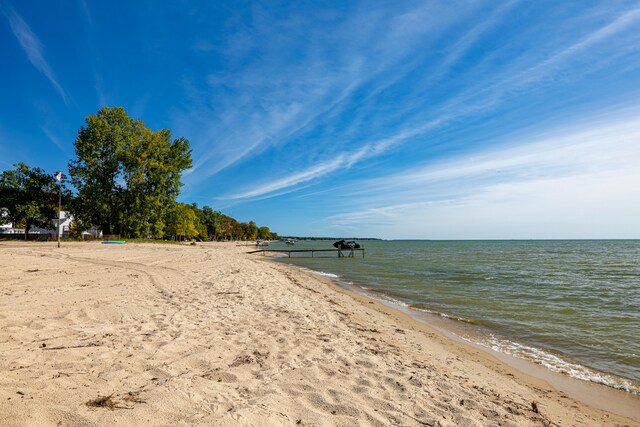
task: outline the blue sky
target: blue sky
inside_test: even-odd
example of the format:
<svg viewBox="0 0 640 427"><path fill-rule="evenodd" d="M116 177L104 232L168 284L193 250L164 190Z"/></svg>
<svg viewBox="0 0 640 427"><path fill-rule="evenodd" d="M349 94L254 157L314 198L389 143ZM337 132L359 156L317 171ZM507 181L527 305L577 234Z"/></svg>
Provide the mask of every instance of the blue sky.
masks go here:
<svg viewBox="0 0 640 427"><path fill-rule="evenodd" d="M640 1L302 1L229 2L0 1L0 91L0 170L20 161L52 171L65 168L73 153L73 141L85 118L103 106L122 106L153 129L168 128L191 141L194 165L185 176L181 201L211 206L244 221L253 220L286 235L367 236L389 238L468 239L503 238L640 238Z"/></svg>

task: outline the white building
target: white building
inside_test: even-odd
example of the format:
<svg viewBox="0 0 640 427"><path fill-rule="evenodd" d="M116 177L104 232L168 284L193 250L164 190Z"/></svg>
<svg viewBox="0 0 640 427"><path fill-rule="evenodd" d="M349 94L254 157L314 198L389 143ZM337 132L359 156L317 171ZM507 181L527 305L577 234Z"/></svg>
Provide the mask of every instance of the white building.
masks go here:
<svg viewBox="0 0 640 427"><path fill-rule="evenodd" d="M48 234L56 237L59 232L61 237L68 236L69 231L73 217L66 212L61 212L60 228L58 228L58 218L51 219L51 228L48 229L36 227L31 227L29 230L29 234ZM12 223L9 223L0 225L0 234L24 234L24 228L14 228Z"/></svg>
<svg viewBox="0 0 640 427"><path fill-rule="evenodd" d="M29 228L29 235L35 234L38 235L49 235L52 237L57 238L59 232L60 237L68 237L71 225L73 221L73 215L71 215L67 212L61 212L61 216L60 227L58 223L58 218L51 219L51 227L48 229L36 227ZM20 234L24 235L25 230L22 228L14 228L12 223L9 223L0 225L0 234ZM84 239L97 238L102 238L102 231L95 226L82 232L82 236Z"/></svg>
<svg viewBox="0 0 640 427"><path fill-rule="evenodd" d="M13 227L12 223L2 224L0 222L0 233L3 234L13 234L15 229ZM4 213L7 211L6 208L2 208L2 212ZM20 231L23 233L24 231L25 230Z"/></svg>
<svg viewBox="0 0 640 427"><path fill-rule="evenodd" d="M29 234L51 234L56 237L60 234L60 237L64 237L68 236L71 224L73 220L73 216L68 214L68 212L61 212L61 217L60 226L58 229L58 218L51 219L51 228L47 229L35 227L33 227L29 230ZM24 234L24 229L20 231Z"/></svg>

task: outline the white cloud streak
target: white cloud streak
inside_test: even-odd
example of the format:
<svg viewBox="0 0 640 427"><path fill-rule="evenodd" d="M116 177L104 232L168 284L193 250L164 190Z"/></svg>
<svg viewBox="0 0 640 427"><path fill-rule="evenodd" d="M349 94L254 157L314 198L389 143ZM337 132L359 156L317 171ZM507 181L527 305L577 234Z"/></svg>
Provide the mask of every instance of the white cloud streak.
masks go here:
<svg viewBox="0 0 640 427"><path fill-rule="evenodd" d="M411 237L411 232L402 224L412 224L417 237L448 238L461 238L465 236L500 238L563 237L625 237L624 228L606 223L617 216L628 219L640 213L640 135L640 110L625 111L625 117L602 122L587 120L594 124L589 128L578 130L573 126L541 140L524 142L521 146L473 153L463 158L415 169L407 173L357 183L358 191L338 195L357 202L355 211L345 211L324 219L337 229L366 228L368 224L376 224L378 233L382 230L392 236ZM628 231L627 237L640 237L640 228ZM452 224L461 225L460 231L451 230ZM475 231L464 224L471 224L479 228ZM501 224L506 226L499 235Z"/></svg>
<svg viewBox="0 0 640 427"><path fill-rule="evenodd" d="M387 139L390 144L378 144L376 152L381 155L388 149L401 143L410 138L421 135L435 128L442 126L471 114L477 114L481 110L493 107L501 100L503 95L536 82L548 76L562 67L563 61L568 61L574 56L597 43L602 42L618 33L627 29L634 23L640 19L640 9L634 9L625 12L603 26L582 38L577 42L565 48L538 64L518 73L509 72L516 75L501 80L497 83L488 86L486 82L482 82L470 93L466 93L449 100L439 111L437 118L425 123L406 127ZM493 18L485 23L473 29L463 37L439 68L441 72L451 66L478 37L498 22L512 7L514 3L508 3L495 12ZM477 103L469 102L472 98L481 98ZM490 93L488 97L479 97Z"/></svg>
<svg viewBox="0 0 640 427"><path fill-rule="evenodd" d="M12 8L8 8L7 14L11 28L21 47L34 67L44 75L50 82L66 104L68 104L68 97L65 91L59 83L51 67L44 56L42 44L36 35L30 28L20 15Z"/></svg>
<svg viewBox="0 0 640 427"><path fill-rule="evenodd" d="M178 120L182 127L193 127L194 117L206 124L198 139L203 139L200 148L203 154L195 163L192 173L202 180L258 154L269 148L287 144L298 136L344 112L344 107L351 104L353 95L368 83L384 81L383 86L389 86L414 64L407 60L414 46L452 21L460 18L460 14L448 14L438 8L439 15L432 5L421 4L411 9L390 11L364 8L348 19L340 22L330 29L318 28L293 14L285 24L271 21L260 12L250 38L241 29L237 38L245 41L239 50L227 48L230 62L235 62L234 55L246 55L247 45L268 52L251 58L252 66L228 75L209 75L209 83L212 89L227 88L235 95L227 99L215 99L216 106L224 105L223 110L240 112L230 121L228 116L212 123L208 117L214 113L206 106L190 112ZM273 28L284 24L283 32L304 34L304 46L296 37L275 37ZM291 57L281 58L282 53L301 49L300 63L286 63ZM206 96L206 90L196 94L199 99ZM262 40L254 40L263 33L269 36ZM383 78L391 70L394 76ZM372 90L383 90L382 86Z"/></svg>
<svg viewBox="0 0 640 427"><path fill-rule="evenodd" d="M381 155L393 147L401 143L405 140L420 133L424 132L426 128L439 126L440 122L428 122L420 128L397 134L390 138L379 140L364 146L352 152L342 152L331 160L321 163L313 165L309 168L303 171L296 172L291 175L265 184L262 184L258 187L235 195L227 196L231 199L248 199L268 195L279 196L297 190L297 186L329 175L339 170L344 171L348 170L356 164Z"/></svg>
<svg viewBox="0 0 640 427"><path fill-rule="evenodd" d="M234 199L252 198L261 196L269 193L273 193L283 189L291 187L317 178L328 174L346 165L344 155L338 158L315 166L309 169L269 183L249 191L228 197Z"/></svg>
<svg viewBox="0 0 640 427"><path fill-rule="evenodd" d="M628 29L635 23L640 21L640 9L632 9L621 14L608 23L589 33L570 45L550 55L544 60L532 65L517 64L505 70L503 74L492 82L483 82L474 86L469 90L458 95L449 100L443 107L442 111L465 111L469 113L476 113L493 107L502 100L506 94L512 94L532 84L537 83L552 76L568 62L584 51L595 46ZM605 59L601 57L590 64L584 64L581 70L582 74L588 73L589 68L600 67ZM615 58L615 52L610 52L611 56Z"/></svg>
<svg viewBox="0 0 640 427"><path fill-rule="evenodd" d="M435 72L429 75L429 80L432 85L434 81L437 81L469 51L473 46L481 40L482 36L494 29L497 25L501 23L505 16L517 5L518 1L507 1L499 5L489 18L480 20L482 21L466 33L453 45L443 60L438 66Z"/></svg>
<svg viewBox="0 0 640 427"><path fill-rule="evenodd" d="M66 154L69 155L69 154L65 146L58 136L50 129L48 125L42 125L41 128L43 132L52 143L61 151Z"/></svg>
<svg viewBox="0 0 640 427"><path fill-rule="evenodd" d="M528 69L516 76L511 80L517 82L517 86L537 81L557 67L561 66L563 62L605 40L629 28L640 20L640 8L624 12L612 21L605 25L599 28L563 50L553 55L546 60L535 66Z"/></svg>
<svg viewBox="0 0 640 427"><path fill-rule="evenodd" d="M339 176L372 159L383 162L382 155L397 152L402 145L412 149L421 144L428 145L432 136L439 135L456 123L491 113L517 95L555 84L579 63L581 76L609 63L622 51L636 49L628 32L640 19L640 9L627 10L614 15L602 5L598 17L609 16L608 22L590 20L587 26L571 28L559 21L549 37L532 46L529 41L499 42L493 51L474 50L489 37L493 37L509 14L524 3L513 1L494 8L480 24L476 19L462 20L449 8L435 12L426 6L390 16L384 11L361 11L317 40L315 33L302 31L308 48L301 62L283 67L279 53L293 51L296 45L287 36L265 41L268 46L257 62L243 56L261 46L260 42L242 33L239 38L244 41L237 55L253 63L230 75L209 74L208 87L196 89L197 107L183 115L184 127L201 128L199 156L188 178L196 183L270 149L268 158L280 147L287 145L287 154L278 151L275 163L284 165L256 175L254 183L227 190L232 194L217 198L234 204L284 195ZM411 178L418 182L458 183L466 180L495 179L494 169L504 179L536 179L570 166L579 169L579 163L556 164L553 157L541 162L527 152L514 150L506 157L475 159L466 163L459 159L452 164L422 170ZM459 79L446 95L429 99L434 79L455 71ZM450 34L452 28L466 29L455 44L445 43L444 55L430 57L427 53L442 34ZM411 94L401 93L399 97L385 98L407 79L414 77ZM399 195L425 197L420 191L398 179ZM280 34L296 34L306 22L293 19ZM374 209L375 217L389 219L397 209L386 210L383 205ZM208 102L207 93L218 93L221 87L229 95ZM279 24L262 14L260 22L269 26L269 33ZM224 114L212 123L209 118L216 115L210 103L219 105ZM514 33L526 38L546 27L546 21L529 33ZM455 67L473 52L472 66ZM374 181L390 191L394 180ZM551 150L554 156L574 152L567 146L566 153ZM331 47L331 58L323 51L328 43ZM339 134L326 129L335 123ZM404 206L390 198L389 206ZM351 195L358 196L367 192L355 191ZM615 37L627 30L627 37ZM230 49L231 63L236 52ZM426 66L424 74L415 72ZM503 143L517 145L520 141Z"/></svg>
<svg viewBox="0 0 640 427"><path fill-rule="evenodd" d="M326 176L340 169L349 168L357 163L382 154L394 147L413 137L421 135L428 131L477 111L473 104L448 115L442 115L436 119L413 127L408 127L385 139L367 144L354 153L342 153L329 162L311 166L308 170L295 173L288 177L278 179L272 182L262 185L257 188L233 195L229 198L238 199L261 197L270 193L281 195L283 189L290 188L292 192L297 185ZM582 50L627 28L631 23L640 18L640 9L626 12L609 23L570 46L553 55L548 59L511 78L504 80L499 84L500 94L534 82L559 67L561 62L568 59ZM448 68L481 34L490 28L508 11L512 4L508 4L496 12L491 20L481 26L475 28L462 38L441 66L440 71ZM448 110L469 97L465 96L450 101L444 110ZM263 141L258 141L240 153L234 161L242 157ZM484 167L481 163L476 163L466 172L470 173ZM513 163L519 161L518 156L511 156L507 162ZM509 165L493 164L494 169ZM447 173L452 173L452 169L445 169ZM487 100L482 100L481 104L486 104Z"/></svg>

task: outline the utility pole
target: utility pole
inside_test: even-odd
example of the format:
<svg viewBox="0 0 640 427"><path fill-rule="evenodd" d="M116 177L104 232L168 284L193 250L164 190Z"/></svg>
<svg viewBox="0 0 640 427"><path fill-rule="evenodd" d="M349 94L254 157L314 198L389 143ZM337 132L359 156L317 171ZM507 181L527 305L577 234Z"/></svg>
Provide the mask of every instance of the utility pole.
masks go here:
<svg viewBox="0 0 640 427"><path fill-rule="evenodd" d="M59 207L58 216L58 230L57 247L60 248L60 244L61 226L61 185L60 183L59 192L59 204L58 209Z"/></svg>
<svg viewBox="0 0 640 427"><path fill-rule="evenodd" d="M61 201L62 177L62 173L61 171L56 174L55 178L59 183L59 189L58 187L59 193L58 216L58 220L57 241L57 247L60 248L61 228Z"/></svg>

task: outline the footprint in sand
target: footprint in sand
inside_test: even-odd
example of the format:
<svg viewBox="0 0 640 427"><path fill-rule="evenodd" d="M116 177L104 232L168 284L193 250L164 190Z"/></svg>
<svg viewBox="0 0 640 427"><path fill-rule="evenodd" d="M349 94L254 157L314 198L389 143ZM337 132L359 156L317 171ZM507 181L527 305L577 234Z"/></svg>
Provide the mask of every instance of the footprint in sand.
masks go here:
<svg viewBox="0 0 640 427"><path fill-rule="evenodd" d="M350 406L339 404L332 404L326 401L324 397L317 393L311 393L304 397L315 408L324 412L328 414L335 415L344 415L354 417L358 417L360 412L355 408Z"/></svg>
<svg viewBox="0 0 640 427"><path fill-rule="evenodd" d="M220 371L215 371L202 375L203 378L209 379L216 382L229 383L233 383L238 381L238 377L231 373Z"/></svg>

